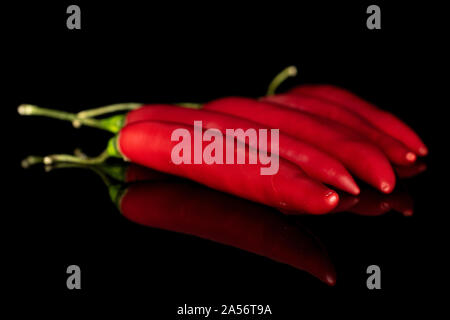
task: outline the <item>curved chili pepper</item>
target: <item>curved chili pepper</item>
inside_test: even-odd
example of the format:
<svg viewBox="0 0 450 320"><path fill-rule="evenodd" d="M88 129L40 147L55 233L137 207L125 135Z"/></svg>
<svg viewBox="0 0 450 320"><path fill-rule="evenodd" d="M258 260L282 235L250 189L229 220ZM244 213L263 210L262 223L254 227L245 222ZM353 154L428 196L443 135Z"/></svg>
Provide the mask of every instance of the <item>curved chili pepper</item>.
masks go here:
<svg viewBox="0 0 450 320"><path fill-rule="evenodd" d="M184 124L191 126L196 121L201 121L204 129L218 129L224 134L227 129L252 129L256 131L256 135L259 136L259 129L267 129L262 125L250 120L206 110L194 110L171 105L144 105L132 104L134 110L128 113L101 119L80 118L76 115L55 110L41 108L31 105L23 105L19 107L21 114L30 115L43 115L60 119L73 121L77 126L82 124L99 128L117 133L124 125L142 121L159 121ZM281 157L299 166L311 177L350 193L359 194L359 188L349 173L340 161L312 145L282 133L279 136L278 153ZM271 150L269 144L264 151L259 144L250 144L254 141L249 141L245 137L236 137L241 143L245 143L263 152ZM121 109L123 105L119 104L100 108L102 112ZM78 113L88 115L97 113L100 109L94 109ZM127 103L124 107L128 107Z"/></svg>
<svg viewBox="0 0 450 320"><path fill-rule="evenodd" d="M414 177L423 172L426 171L427 167L426 163L422 162L417 162L413 164L406 166L395 166L394 169L398 177L402 179L406 178L410 178Z"/></svg>
<svg viewBox="0 0 450 320"><path fill-rule="evenodd" d="M271 208L216 191L187 180L173 179L169 176L135 164L99 165L90 165L67 163L54 163L49 169L64 168L76 168L89 169L100 175L108 187L111 198L125 218L135 223L149 227L191 235L241 249L293 267L307 272L329 285L335 285L337 275L325 249L318 239L302 226L290 223L287 219ZM42 163L43 157L29 157L25 160L30 164ZM117 180L126 182L117 184Z"/></svg>
<svg viewBox="0 0 450 320"><path fill-rule="evenodd" d="M407 148L402 143L381 131L376 128L364 118L355 113L330 102L307 96L288 94L279 94L262 98L261 101L270 102L304 112L310 113L322 117L338 122L350 128L365 137L380 148L386 154L390 161L398 165L405 165L413 163L416 159L416 155Z"/></svg>
<svg viewBox="0 0 450 320"><path fill-rule="evenodd" d="M301 85L289 91L290 94L303 94L312 96L335 103L342 107L352 111L363 117L380 130L400 141L417 154L423 156L427 155L428 151L427 147L420 138L409 126L392 114L382 110L345 89L330 85Z"/></svg>
<svg viewBox="0 0 450 320"><path fill-rule="evenodd" d="M261 164L249 164L248 158L251 152L256 153L256 149L250 148L247 153L245 145L235 144L235 154L244 152L247 159L244 164L235 165L217 164L174 164L171 159L171 152L177 142L170 140L173 131L182 128L189 132L192 140L194 136L194 127L184 126L176 124L153 122L148 121L131 124L122 129L116 141L117 148L122 156L136 163L167 173L191 179L218 190L233 194L254 201L276 207L315 214L322 214L330 211L338 204L338 197L337 193L327 188L321 184L305 175L300 169L282 159L279 160L279 171L273 175L260 175Z"/></svg>
<svg viewBox="0 0 450 320"><path fill-rule="evenodd" d="M387 213L393 210L403 214L405 216L411 216L414 211L414 206L412 198L407 192L397 190L390 194L382 194L372 189L365 188L361 190L361 193L357 196L346 194L340 194L340 199L339 204L329 213L339 213L346 212L364 216L379 216ZM298 215L302 213L279 209L279 211L287 215Z"/></svg>
<svg viewBox="0 0 450 320"><path fill-rule="evenodd" d="M279 155L283 158L299 166L310 176L322 182L336 187L347 192L354 194L359 194L359 189L351 176L342 164L336 159L324 152L311 145L298 140L290 136L280 133L279 136ZM265 129L261 124L245 119L207 110L197 110L182 108L176 106L166 105L145 105L137 109L129 112L126 116L124 122L125 125L146 120L170 122L191 125L196 121L202 120L203 128L207 129L211 128L220 130L224 135L227 129L235 129L239 128L244 130L251 129L255 129L258 137L258 129ZM238 136L238 141L248 144L256 149L260 150L260 146L256 145L251 145L246 139L240 140ZM272 151L269 143L267 150Z"/></svg>
<svg viewBox="0 0 450 320"><path fill-rule="evenodd" d="M279 128L280 131L317 146L337 158L352 172L360 178L385 193L391 193L395 186L395 175L389 161L380 150L360 137L349 133L347 128L332 121L312 115L300 113L283 107L246 98L231 97L219 99L204 105L203 109L231 114L235 116L251 119L271 128Z"/></svg>

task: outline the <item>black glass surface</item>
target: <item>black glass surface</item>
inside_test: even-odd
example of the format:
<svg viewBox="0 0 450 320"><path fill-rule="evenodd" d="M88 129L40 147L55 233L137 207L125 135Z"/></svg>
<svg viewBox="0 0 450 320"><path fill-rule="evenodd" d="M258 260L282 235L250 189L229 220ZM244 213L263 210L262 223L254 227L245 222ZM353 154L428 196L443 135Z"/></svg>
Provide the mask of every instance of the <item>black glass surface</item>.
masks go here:
<svg viewBox="0 0 450 320"><path fill-rule="evenodd" d="M270 304L275 318L293 319L306 315L360 314L377 311L383 313L395 305L400 311L417 307L445 275L440 259L446 253L440 247L438 228L446 212L439 199L445 172L437 168L438 151L442 148L443 130L436 124L443 106L435 101L433 92L440 91L440 82L429 75L439 51L433 45L436 34L410 19L435 12L430 9L382 4L382 30L370 31L365 26L367 4L293 6L287 3L269 7L262 3L250 5L223 3L205 5L191 4L97 4L82 2L82 30L68 31L65 25L67 3L49 4L17 4L9 11L15 18L8 23L5 95L9 98L3 105L4 175L12 178L5 196L6 242L8 277L19 297L26 295L46 310L40 300L81 312L89 307L105 313L121 308L131 313L138 311L150 319L181 319L175 312L183 304L219 307L223 304ZM285 67L294 64L299 68L299 75L280 86L280 92L301 83L329 83L344 87L398 116L418 132L429 148L430 154L424 160L428 169L417 176L399 181L398 192L408 199L406 207L396 208L370 187L364 186L367 206L322 216L283 216L275 210L257 207L277 221L308 232L326 253L336 273L336 286L329 286L312 274L294 266L226 244L183 233L140 225L127 219L111 200L103 181L93 171L74 168L45 171L41 165L23 170L19 162L29 154L70 153L78 147L91 156L103 151L110 134L89 128L74 129L70 124L50 119L20 117L15 110L20 103L28 103L75 112L80 110L118 102L202 102L223 96L236 95L256 97L263 95L271 78ZM80 265L82 272L82 290L72 291L66 289L66 267L72 264ZM381 290L368 290L366 268L373 263L381 268ZM178 199L174 193L173 210L182 210L185 198ZM218 211L223 210L228 196L220 195L225 204L217 203ZM255 205L244 201L242 207Z"/></svg>

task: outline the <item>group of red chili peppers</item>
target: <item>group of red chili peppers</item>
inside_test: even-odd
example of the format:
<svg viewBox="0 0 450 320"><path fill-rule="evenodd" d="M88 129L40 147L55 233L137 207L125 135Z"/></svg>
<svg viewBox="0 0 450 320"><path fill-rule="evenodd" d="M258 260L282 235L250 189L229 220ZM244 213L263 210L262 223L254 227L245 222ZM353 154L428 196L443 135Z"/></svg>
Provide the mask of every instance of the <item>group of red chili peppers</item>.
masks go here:
<svg viewBox="0 0 450 320"><path fill-rule="evenodd" d="M92 164L103 162L109 157L119 157L156 170L190 179L215 189L277 208L286 213L324 214L332 211L339 204L339 194L330 187L355 195L361 192L353 177L360 179L383 193L390 193L395 189L396 176L410 175L420 171L423 167L417 164L417 158L428 154L427 147L413 130L392 114L382 110L344 89L329 85L301 85L281 94L274 94L278 85L288 77L296 73L295 68L289 67L282 71L272 82L267 96L261 98L225 97L201 105L188 103L173 105L129 103L115 105L89 110L74 114L26 105L19 106L19 113L25 115L41 115L72 121L75 126L85 125L107 130L117 134L110 141L106 150L96 158L81 158L74 155L57 154L38 159L47 164L58 162L78 162ZM279 169L277 174L270 176L260 175L260 164L238 164L230 165L210 164L192 165L171 163L171 152L175 142L171 140L171 133L180 127L194 133L193 121L202 121L203 130L214 128L225 134L225 129L274 128L279 129ZM118 110L127 112L107 118L98 117ZM38 158L28 158L29 162L36 162Z"/></svg>

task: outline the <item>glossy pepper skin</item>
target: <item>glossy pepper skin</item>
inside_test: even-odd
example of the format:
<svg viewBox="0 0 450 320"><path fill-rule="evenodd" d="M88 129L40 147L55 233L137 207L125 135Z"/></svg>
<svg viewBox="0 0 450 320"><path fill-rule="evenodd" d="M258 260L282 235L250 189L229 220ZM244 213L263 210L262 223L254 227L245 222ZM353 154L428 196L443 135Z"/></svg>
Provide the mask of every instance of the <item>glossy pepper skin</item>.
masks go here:
<svg viewBox="0 0 450 320"><path fill-rule="evenodd" d="M279 94L262 98L261 101L269 102L290 108L322 117L335 121L350 128L376 145L383 151L392 163L399 165L408 165L412 163L416 160L416 155L400 142L376 128L364 118L353 112L330 102L312 97L302 95L288 94Z"/></svg>
<svg viewBox="0 0 450 320"><path fill-rule="evenodd" d="M314 146L294 138L286 134L280 133L279 138L279 156L297 165L311 177L321 182L325 183L352 194L359 194L359 188L348 171L341 162ZM220 130L224 135L227 129L244 129L242 130L252 129L257 130L266 128L260 124L246 119L212 111L188 109L170 105L145 105L137 109L129 112L126 116L125 121L125 125L147 120L170 122L191 125L196 121L202 121L203 128L208 129L212 128ZM249 144L249 141L244 138L241 142ZM256 145L250 145L259 150L260 146ZM266 150L271 151L269 143Z"/></svg>
<svg viewBox="0 0 450 320"><path fill-rule="evenodd" d="M141 225L196 236L257 254L307 272L329 285L334 285L336 281L335 270L325 250L321 244L310 232L295 224L291 224L281 215L272 209L222 193L210 189L188 181L170 182L143 182L133 184L126 189L118 202L120 210L126 218Z"/></svg>
<svg viewBox="0 0 450 320"><path fill-rule="evenodd" d="M261 175L261 163L249 164L248 157L250 152L258 152L254 149L247 148L241 144L235 144L235 154L244 152L247 159L244 164L192 164L173 164L171 157L172 149L179 141L171 141L171 136L174 130L182 128L190 132L193 146L194 126L183 126L179 124L145 121L132 124L124 127L120 132L116 142L118 149L123 156L131 161L159 171L187 178L205 185L217 190L223 191L253 201L275 207L279 207L312 214L322 214L330 212L338 203L338 197L337 193L307 176L301 169L282 159L279 160L279 171L273 175Z"/></svg>
<svg viewBox="0 0 450 320"><path fill-rule="evenodd" d="M279 128L281 132L291 135L299 139L314 145L340 160L347 168L358 177L381 191L388 194L394 189L396 180L394 172L386 156L376 147L359 136L354 134L346 127L335 122L312 115L299 112L272 104L246 98L236 97L229 97L216 100L205 104L203 108L207 110L211 110L249 119L271 128Z"/></svg>
<svg viewBox="0 0 450 320"><path fill-rule="evenodd" d="M428 151L427 147L416 133L406 124L393 114L382 110L347 90L336 86L328 85L301 85L289 91L290 94L299 94L312 96L321 99L332 102L344 108L356 113L364 118L380 130L401 142L410 149L417 154L423 156L427 155Z"/></svg>

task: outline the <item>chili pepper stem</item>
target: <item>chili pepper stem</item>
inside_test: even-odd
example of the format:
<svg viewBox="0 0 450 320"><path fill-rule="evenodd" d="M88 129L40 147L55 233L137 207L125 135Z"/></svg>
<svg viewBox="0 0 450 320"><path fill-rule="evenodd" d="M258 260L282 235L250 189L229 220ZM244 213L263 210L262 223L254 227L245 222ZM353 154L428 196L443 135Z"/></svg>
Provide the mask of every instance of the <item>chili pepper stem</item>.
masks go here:
<svg viewBox="0 0 450 320"><path fill-rule="evenodd" d="M141 104L143 103L117 103L119 104L114 104L101 107L82 111L77 114L78 119L83 119L95 117L102 115L103 115L120 111L127 111L136 109L143 105Z"/></svg>
<svg viewBox="0 0 450 320"><path fill-rule="evenodd" d="M42 116L66 121L70 121L75 128L78 128L83 125L97 128L109 131L115 133L119 131L123 123L123 115L117 115L110 118L102 119L83 118L79 118L77 114L52 109L42 108L35 105L27 104L23 104L18 107L18 112L20 115L31 116Z"/></svg>
<svg viewBox="0 0 450 320"><path fill-rule="evenodd" d="M22 161L22 166L25 168L37 163L42 163L45 165L52 165L56 163L68 163L86 165L95 165L104 163L108 159L113 157L117 158L121 158L125 160L118 149L117 141L119 136L115 136L109 140L107 148L99 155L95 157L88 157L84 154L77 156L78 155L62 154L54 154L43 157L31 156L27 158Z"/></svg>
<svg viewBox="0 0 450 320"><path fill-rule="evenodd" d="M287 79L290 77L294 77L297 75L298 71L296 67L294 66L289 66L283 70L277 75L275 77L271 82L268 87L266 94L266 96L269 96L274 95L279 86Z"/></svg>
<svg viewBox="0 0 450 320"><path fill-rule="evenodd" d="M180 102L182 103L176 103L175 105L186 108L193 109L200 109L204 106L203 105L202 103L184 102Z"/></svg>
<svg viewBox="0 0 450 320"><path fill-rule="evenodd" d="M101 166L91 165L76 163L69 163L60 162L47 165L45 165L45 171L49 172L55 169L68 168L80 168L89 169L96 173L101 179L108 189L110 197L114 203L118 206L120 202L121 197L124 191L124 187L123 183L117 183L114 177L110 176L107 172L105 172ZM26 168L31 165L39 163L44 163L43 157L35 156L29 156L22 161L23 167Z"/></svg>
<svg viewBox="0 0 450 320"><path fill-rule="evenodd" d="M105 149L99 156L90 158L83 158L72 155L66 154L56 154L45 156L43 159L43 163L46 165L50 165L57 162L76 163L89 165L100 164L106 161L109 157L109 152Z"/></svg>

